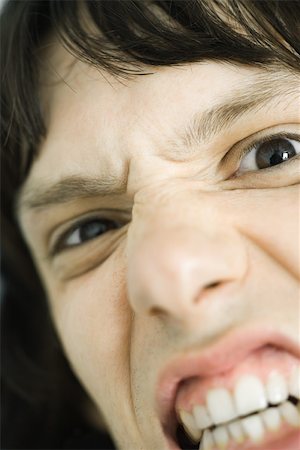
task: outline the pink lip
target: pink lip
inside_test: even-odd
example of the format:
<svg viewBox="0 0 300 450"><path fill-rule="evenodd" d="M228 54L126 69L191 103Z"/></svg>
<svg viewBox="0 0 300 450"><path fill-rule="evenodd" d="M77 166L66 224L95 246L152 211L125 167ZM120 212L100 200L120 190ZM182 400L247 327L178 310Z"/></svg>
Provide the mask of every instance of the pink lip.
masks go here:
<svg viewBox="0 0 300 450"><path fill-rule="evenodd" d="M269 327L250 327L239 329L230 332L219 341L206 347L202 350L189 350L171 360L163 369L158 378L156 397L157 410L164 430L169 442L173 442L173 438L177 422L175 410L175 400L179 385L182 381L193 376L210 377L229 370L238 364L252 352L266 345L270 345L286 351L300 359L300 350L299 345L277 331Z"/></svg>

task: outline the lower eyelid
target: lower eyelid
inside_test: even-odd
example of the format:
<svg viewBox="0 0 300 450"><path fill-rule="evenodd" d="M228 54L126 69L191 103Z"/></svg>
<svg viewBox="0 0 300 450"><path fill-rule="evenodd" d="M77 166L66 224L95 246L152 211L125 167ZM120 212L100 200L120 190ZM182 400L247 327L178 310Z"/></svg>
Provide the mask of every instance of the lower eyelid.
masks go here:
<svg viewBox="0 0 300 450"><path fill-rule="evenodd" d="M87 246L95 241L98 241L105 236L110 235L115 232L119 230L117 229L115 230L110 230L100 235L82 242L76 243L66 243L66 239L62 238L54 247L54 248L51 252L51 256L54 257L59 255L63 253L64 252L70 252L76 249ZM72 234L75 233L79 235L79 229L75 229Z"/></svg>
<svg viewBox="0 0 300 450"><path fill-rule="evenodd" d="M61 237L51 250L50 248L49 259L61 256L65 254L68 256L72 252L76 250L80 251L80 249L86 249L86 247L90 247L96 243L104 247L111 245L111 242L119 238L120 233L122 235L124 230L126 231L129 223L127 221L124 225L120 224L120 228L112 229L100 235L82 242L83 243L76 243L69 245L64 245L65 239L64 237ZM79 233L79 228L74 228L73 232ZM101 242L103 238L103 242Z"/></svg>
<svg viewBox="0 0 300 450"><path fill-rule="evenodd" d="M227 180L229 181L234 180L236 184L239 180L242 184L246 180L255 175L256 179L256 183L259 183L259 180L262 180L263 184L263 187L272 187L269 180L269 177L272 177L271 180L274 180L274 175L285 171L291 168L295 164L299 165L300 161L300 154L281 164L276 165L265 169L261 169L251 170L239 173L238 171L231 177ZM296 183L300 183L300 170L299 172L299 178ZM260 184L255 187L260 188ZM287 185L289 182L287 179ZM265 185L266 182L269 185ZM247 185L245 188L247 189Z"/></svg>
<svg viewBox="0 0 300 450"><path fill-rule="evenodd" d="M131 211L125 212L120 210L120 211L113 210L108 212L113 218L104 218L103 215L105 212L101 211L98 216L90 216L86 215L83 219L79 219L71 224L63 226L64 230L60 231L59 230L55 231L49 241L47 246L49 249L48 253L50 258L64 251L70 250L76 247L83 245L91 240L96 239L111 232L117 231L121 228L125 226L131 219ZM106 220L110 220L120 225L119 226L111 229L90 239L80 243L80 236L78 235L80 227L93 220L97 221ZM73 234L76 234L72 237L72 241L75 239L79 239L77 242L71 242L70 245L66 244L67 240L69 240ZM116 217L118 214L118 218Z"/></svg>
<svg viewBox="0 0 300 450"><path fill-rule="evenodd" d="M96 269L107 261L119 247L127 233L128 228L128 224L117 231L117 234L111 235L111 239L102 243L95 239L86 242L86 245L81 245L73 247L67 248L65 252L55 255L52 262L55 271L61 280L66 281L74 279Z"/></svg>

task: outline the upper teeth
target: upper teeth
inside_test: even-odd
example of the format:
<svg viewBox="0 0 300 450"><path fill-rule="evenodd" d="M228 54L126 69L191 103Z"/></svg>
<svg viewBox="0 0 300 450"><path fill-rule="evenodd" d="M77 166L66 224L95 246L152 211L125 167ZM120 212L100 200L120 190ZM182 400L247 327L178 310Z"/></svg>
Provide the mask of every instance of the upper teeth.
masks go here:
<svg viewBox="0 0 300 450"><path fill-rule="evenodd" d="M300 400L300 367L294 367L290 375L287 379L278 371L274 370L270 374L265 385L256 375L243 375L237 382L232 393L228 390L224 388L215 388L208 391L206 397L206 405L195 405L191 413L184 411L179 412L181 420L187 431L195 440L199 440L203 430L212 426L226 423L232 421L240 416L244 416L257 411L261 411L267 408L268 404L277 405L287 400L290 395Z"/></svg>

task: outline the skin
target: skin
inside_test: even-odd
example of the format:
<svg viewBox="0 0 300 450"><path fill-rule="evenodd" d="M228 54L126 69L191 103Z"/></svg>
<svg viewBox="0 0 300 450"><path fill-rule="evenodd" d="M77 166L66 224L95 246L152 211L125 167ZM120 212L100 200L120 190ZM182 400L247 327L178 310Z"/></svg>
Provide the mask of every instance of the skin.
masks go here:
<svg viewBox="0 0 300 450"><path fill-rule="evenodd" d="M46 289L54 324L71 365L92 399L96 417L103 418L118 447L150 450L167 448L158 418L154 400L158 376L169 360L191 349L201 350L218 341L231 330L263 325L280 332L299 345L299 249L299 164L284 163L270 170L252 171L233 176L239 168L244 144L248 138L279 131L287 131L300 134L299 95L274 101L236 120L231 126L199 145L175 144L176 136L196 111L203 111L222 99L234 97L235 88L245 88L263 69L209 62L181 67L152 69L153 75L134 78L122 83L80 62L69 68L72 57L56 43L51 51L42 72L43 85L41 91L48 132L21 193L19 209L20 223ZM35 208L28 207L30 192L57 181L67 175L96 176L101 180L113 175L121 181L128 175L126 192L122 194L76 198L72 201ZM91 211L122 221L125 226L79 245L51 256L51 245L72 224L82 217L91 215ZM52 67L66 81L58 82ZM119 211L107 214L108 209Z"/></svg>

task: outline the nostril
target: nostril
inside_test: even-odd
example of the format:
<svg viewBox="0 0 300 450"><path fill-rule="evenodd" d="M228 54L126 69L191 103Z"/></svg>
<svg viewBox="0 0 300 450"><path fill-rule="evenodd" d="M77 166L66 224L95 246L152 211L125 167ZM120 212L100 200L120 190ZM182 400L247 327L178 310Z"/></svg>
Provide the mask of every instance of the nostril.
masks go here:
<svg viewBox="0 0 300 450"><path fill-rule="evenodd" d="M215 288L222 284L221 282L217 281L215 282L210 283L205 286L204 285L204 290L207 290Z"/></svg>
<svg viewBox="0 0 300 450"><path fill-rule="evenodd" d="M194 303L199 303L200 300L204 300L204 298L211 293L213 294L214 290L220 290L226 283L227 285L227 280L225 281L214 281L202 286L197 296L195 296L194 301Z"/></svg>
<svg viewBox="0 0 300 450"><path fill-rule="evenodd" d="M167 315L167 312L163 309L159 307L152 307L149 312L151 316L159 316L163 317Z"/></svg>

